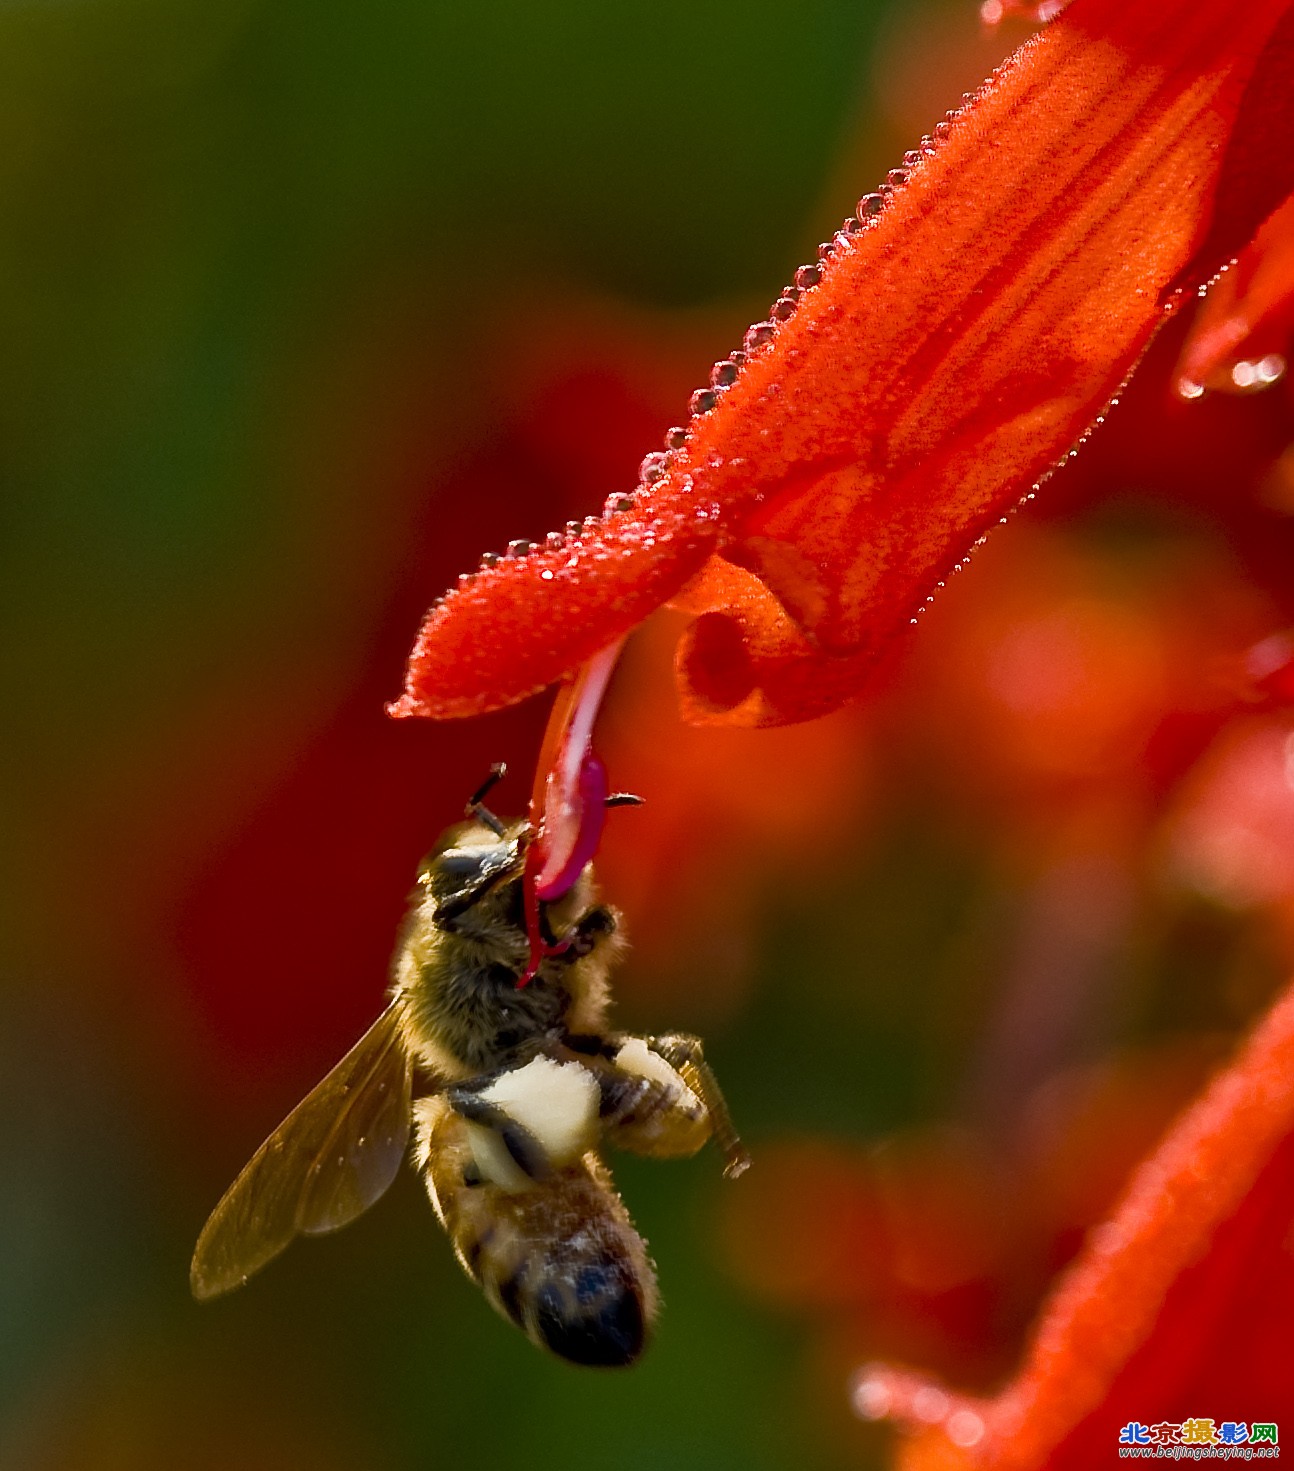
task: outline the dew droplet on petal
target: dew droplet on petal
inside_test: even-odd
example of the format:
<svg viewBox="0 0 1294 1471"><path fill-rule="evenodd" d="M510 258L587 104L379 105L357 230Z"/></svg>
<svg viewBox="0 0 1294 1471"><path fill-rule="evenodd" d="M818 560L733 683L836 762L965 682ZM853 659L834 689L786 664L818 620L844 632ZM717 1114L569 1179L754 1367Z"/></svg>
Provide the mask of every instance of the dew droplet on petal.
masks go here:
<svg viewBox="0 0 1294 1471"><path fill-rule="evenodd" d="M859 200L856 211L858 219L864 223L880 214L884 207L884 196L878 192L873 192L864 196Z"/></svg>
<svg viewBox="0 0 1294 1471"><path fill-rule="evenodd" d="M814 264L803 266L798 269L795 276L795 285L802 290L809 289L819 284L822 278L822 269L820 265Z"/></svg>
<svg viewBox="0 0 1294 1471"><path fill-rule="evenodd" d="M489 568L496 566L501 561L499 554L491 551L483 553L480 561L484 567Z"/></svg>
<svg viewBox="0 0 1294 1471"><path fill-rule="evenodd" d="M889 171L886 176L886 183L892 188L898 188L904 185L908 182L909 174L907 170L902 168L897 168Z"/></svg>
<svg viewBox="0 0 1294 1471"><path fill-rule="evenodd" d="M649 486L660 480L666 473L668 466L668 457L666 453L657 451L645 455L639 467L639 482L644 486Z"/></svg>
<svg viewBox="0 0 1294 1471"><path fill-rule="evenodd" d="M744 338L744 345L748 353L755 353L770 343L776 335L776 329L773 323L769 321L764 321L752 325L747 331Z"/></svg>
<svg viewBox="0 0 1294 1471"><path fill-rule="evenodd" d="M711 411L718 402L718 394L712 389L698 389L691 397L689 405L691 413L695 416L701 416Z"/></svg>
<svg viewBox="0 0 1294 1471"><path fill-rule="evenodd" d="M717 389L722 389L730 386L735 382L738 375L738 366L729 360L721 360L713 365L710 376L711 385Z"/></svg>
<svg viewBox="0 0 1294 1471"><path fill-rule="evenodd" d="M859 1417L868 1420L880 1420L885 1418L892 1407L893 1395L890 1387L870 1370L864 1370L858 1374L851 1389L850 1398L853 1409Z"/></svg>
<svg viewBox="0 0 1294 1471"><path fill-rule="evenodd" d="M532 543L525 539L516 539L508 543L506 551L508 556L514 558L524 557L531 551Z"/></svg>

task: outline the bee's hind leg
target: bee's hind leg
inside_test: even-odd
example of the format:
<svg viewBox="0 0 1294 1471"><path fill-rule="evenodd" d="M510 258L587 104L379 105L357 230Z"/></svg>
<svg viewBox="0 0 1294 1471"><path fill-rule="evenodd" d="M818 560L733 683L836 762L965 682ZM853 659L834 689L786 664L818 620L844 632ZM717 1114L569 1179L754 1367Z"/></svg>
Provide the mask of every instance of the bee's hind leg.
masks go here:
<svg viewBox="0 0 1294 1471"><path fill-rule="evenodd" d="M648 1048L672 1067L701 1101L709 1116L715 1142L723 1154L725 1178L735 1179L747 1170L751 1162L750 1155L740 1141L721 1090L712 1070L704 1058L701 1039L691 1034L668 1034L641 1039Z"/></svg>

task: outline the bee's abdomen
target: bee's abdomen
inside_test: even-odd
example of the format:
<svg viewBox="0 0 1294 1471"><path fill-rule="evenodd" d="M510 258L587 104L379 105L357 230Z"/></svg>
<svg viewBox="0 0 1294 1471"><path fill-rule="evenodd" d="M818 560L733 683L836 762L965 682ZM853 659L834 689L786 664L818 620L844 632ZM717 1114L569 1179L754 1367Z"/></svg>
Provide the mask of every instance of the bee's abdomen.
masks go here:
<svg viewBox="0 0 1294 1471"><path fill-rule="evenodd" d="M656 1280L647 1252L601 1162L592 1153L577 1164L517 1192L489 1183L472 1183L471 1153L456 1115L422 1105L419 1115L419 1158L433 1203L466 1273L479 1284L490 1302L538 1345L573 1363L601 1367L627 1366L637 1359L646 1343L656 1305Z"/></svg>

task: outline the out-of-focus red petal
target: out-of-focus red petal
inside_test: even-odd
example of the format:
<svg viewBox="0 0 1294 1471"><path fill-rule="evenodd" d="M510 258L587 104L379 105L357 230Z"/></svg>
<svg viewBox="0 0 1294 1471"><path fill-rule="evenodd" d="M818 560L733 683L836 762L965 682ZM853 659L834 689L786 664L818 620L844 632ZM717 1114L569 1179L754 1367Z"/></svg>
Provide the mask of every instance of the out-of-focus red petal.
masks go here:
<svg viewBox="0 0 1294 1471"><path fill-rule="evenodd" d="M1292 186L1287 131L1294 81L1289 0L1078 0L1020 51L910 160L818 265L804 268L773 320L749 333L742 360L721 365L672 455L656 457L625 510L470 576L427 616L395 714L468 715L511 702L562 676L674 594L714 550L757 575L822 659L851 662L821 671L833 696L788 678L786 627L767 608L745 652L761 702L734 701L734 720L770 724L803 718L841 700L960 559L1076 442L1124 381L1164 316L1169 293L1189 286L1231 240L1245 241ZM733 604L716 595L692 644L734 647L757 626L746 592ZM684 665L714 669L714 658L685 657Z"/></svg>
<svg viewBox="0 0 1294 1471"><path fill-rule="evenodd" d="M1204 388L1226 391L1242 391L1269 386L1285 373L1294 325L1294 196L1268 220L1234 266L1214 286L1200 312L1177 366L1178 387L1183 396L1194 397Z"/></svg>
<svg viewBox="0 0 1294 1471"><path fill-rule="evenodd" d="M1289 1297L1288 1230L1294 1196L1294 985L1283 995L1233 1062L1178 1121L1154 1155L1140 1168L1110 1220L1095 1231L1045 1308L1022 1370L1001 1395L987 1402L956 1395L911 1375L875 1367L863 1371L855 1392L856 1406L868 1418L897 1417L916 1432L899 1461L907 1471L977 1467L1003 1471L1096 1464L1095 1456L1116 1453L1118 1431L1130 1416L1146 1422L1212 1413L1196 1403L1204 1392L1244 1390L1225 1370L1229 1361L1240 1360L1254 1395L1266 1404L1278 1383L1288 1384L1283 1314L1254 1311L1254 1298L1276 1291Z"/></svg>
<svg viewBox="0 0 1294 1471"><path fill-rule="evenodd" d="M983 0L980 6L980 15L985 24L995 26L1007 19L1019 19L1034 23L1045 23L1053 19L1064 10L1070 0Z"/></svg>
<svg viewBox="0 0 1294 1471"><path fill-rule="evenodd" d="M1254 697L1280 707L1294 704L1294 630L1287 630L1271 635L1254 646L1247 652L1244 663L1246 676L1250 682Z"/></svg>

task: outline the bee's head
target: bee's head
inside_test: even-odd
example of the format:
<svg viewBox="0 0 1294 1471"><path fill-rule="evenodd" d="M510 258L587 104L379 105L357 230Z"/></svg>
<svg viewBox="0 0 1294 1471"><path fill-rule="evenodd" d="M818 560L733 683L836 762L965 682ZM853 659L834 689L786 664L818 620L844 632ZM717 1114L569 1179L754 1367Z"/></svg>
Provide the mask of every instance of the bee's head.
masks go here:
<svg viewBox="0 0 1294 1471"><path fill-rule="evenodd" d="M498 829L474 817L447 830L432 853L423 860L418 873L419 883L434 902L438 918L450 919L485 901L496 892L510 887L521 878L532 829L524 819L498 824Z"/></svg>

